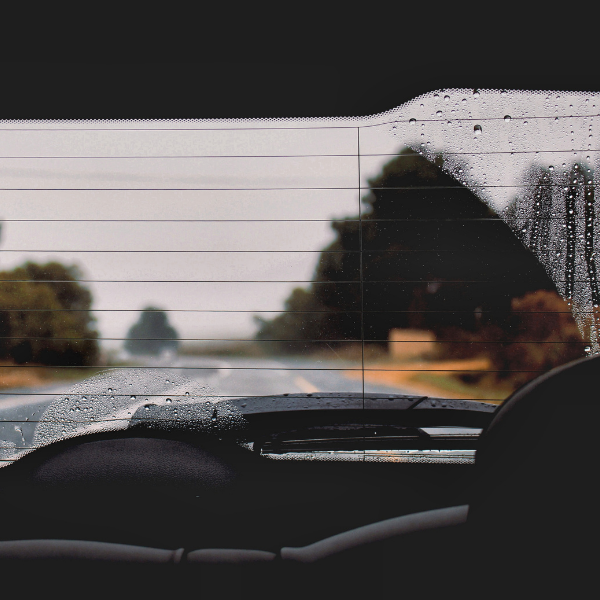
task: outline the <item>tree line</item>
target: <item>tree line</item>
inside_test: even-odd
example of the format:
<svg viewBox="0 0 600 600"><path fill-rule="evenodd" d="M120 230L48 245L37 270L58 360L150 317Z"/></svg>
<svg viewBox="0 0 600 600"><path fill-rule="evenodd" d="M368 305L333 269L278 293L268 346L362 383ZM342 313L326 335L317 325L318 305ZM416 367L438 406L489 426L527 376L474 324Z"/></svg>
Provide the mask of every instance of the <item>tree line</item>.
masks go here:
<svg viewBox="0 0 600 600"><path fill-rule="evenodd" d="M94 326L96 320L92 313L92 293L79 282L82 276L78 266L69 266L56 262L41 264L29 262L12 270L0 271L0 360L8 360L17 364L33 364L53 366L88 366L96 364L99 356L98 333ZM124 348L133 355L158 355L164 351L177 351L179 346L178 333L168 322L166 312L150 306L142 311L139 320L129 329Z"/></svg>

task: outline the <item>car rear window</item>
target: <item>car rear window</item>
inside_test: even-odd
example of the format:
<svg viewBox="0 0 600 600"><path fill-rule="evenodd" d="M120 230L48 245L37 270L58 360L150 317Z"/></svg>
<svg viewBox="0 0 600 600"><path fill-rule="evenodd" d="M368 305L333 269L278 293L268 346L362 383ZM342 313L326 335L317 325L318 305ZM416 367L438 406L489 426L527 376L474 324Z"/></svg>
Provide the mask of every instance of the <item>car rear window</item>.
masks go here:
<svg viewBox="0 0 600 600"><path fill-rule="evenodd" d="M502 90L447 89L431 92L384 113L357 118L76 121L0 121L0 156L2 207L0 294L0 457L6 464L37 447L81 433L127 427L136 411L164 405L170 418L224 429L241 426L245 406L255 398L294 394L314 395L342 392L364 394L406 394L499 403L523 383L557 365L598 351L597 205L595 197L597 94Z"/></svg>

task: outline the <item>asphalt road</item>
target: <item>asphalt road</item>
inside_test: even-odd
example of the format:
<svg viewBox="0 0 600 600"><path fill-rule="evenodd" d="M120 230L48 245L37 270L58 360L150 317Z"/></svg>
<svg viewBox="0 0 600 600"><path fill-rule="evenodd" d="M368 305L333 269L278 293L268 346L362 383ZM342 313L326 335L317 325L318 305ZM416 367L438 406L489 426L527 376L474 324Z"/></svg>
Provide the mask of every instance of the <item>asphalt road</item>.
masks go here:
<svg viewBox="0 0 600 600"><path fill-rule="evenodd" d="M230 397L270 395L287 393L346 392L361 392L363 388L362 380L348 378L344 372L347 368L357 367L346 363L286 358L281 360L263 359L203 357L174 357L170 359L156 359L145 361L148 367L164 367L171 373L209 386L215 396L226 399ZM37 422L52 401L66 394L74 385L70 383L45 387L4 390L0 394L0 459L7 458L15 450L31 446ZM365 392L404 393L401 389L365 383Z"/></svg>

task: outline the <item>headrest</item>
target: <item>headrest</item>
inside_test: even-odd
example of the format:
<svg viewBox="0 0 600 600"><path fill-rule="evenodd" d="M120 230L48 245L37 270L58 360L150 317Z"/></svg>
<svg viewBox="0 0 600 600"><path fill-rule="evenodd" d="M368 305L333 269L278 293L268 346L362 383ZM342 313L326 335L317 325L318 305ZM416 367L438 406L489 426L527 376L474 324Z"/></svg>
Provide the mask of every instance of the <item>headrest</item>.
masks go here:
<svg viewBox="0 0 600 600"><path fill-rule="evenodd" d="M597 479L600 432L600 355L578 360L554 369L523 386L500 406L488 428L482 434L476 456L476 482L470 503L469 522L476 525L482 534L506 539L516 535L522 544L528 536L537 542L546 535L550 544L576 532L573 528L590 526L590 517L597 511Z"/></svg>

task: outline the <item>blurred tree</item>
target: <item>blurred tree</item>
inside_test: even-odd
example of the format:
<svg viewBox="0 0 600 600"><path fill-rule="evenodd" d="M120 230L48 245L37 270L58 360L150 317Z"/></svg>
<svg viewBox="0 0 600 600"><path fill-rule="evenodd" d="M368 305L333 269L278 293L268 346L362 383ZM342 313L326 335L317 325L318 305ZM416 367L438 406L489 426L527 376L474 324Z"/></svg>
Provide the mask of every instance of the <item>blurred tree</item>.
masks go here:
<svg viewBox="0 0 600 600"><path fill-rule="evenodd" d="M314 345L311 340L319 339L322 333L335 329L327 321L332 315L324 312L324 306L320 305L311 291L299 287L294 289L284 304L284 312L273 319L269 320L257 316L253 317L259 329L258 338L266 342L265 348L274 351L283 351L287 353L299 354L311 350Z"/></svg>
<svg viewBox="0 0 600 600"><path fill-rule="evenodd" d="M95 320L91 312L92 297L90 292L78 282L82 275L76 266L67 266L54 262L41 265L29 262L13 270L0 272L0 358L11 359L18 363L30 362L47 365L70 365L77 366L94 364L98 356L97 332L92 328Z"/></svg>
<svg viewBox="0 0 600 600"><path fill-rule="evenodd" d="M365 340L385 344L392 328L413 327L431 329L441 339L448 328L472 330L487 322L501 324L509 317L512 299L535 289L556 289L541 264L523 245L497 214L465 187L443 171L441 157L432 162L410 149L405 149L383 167L380 173L368 181L370 190L362 199L364 207L363 214L331 222L337 238L321 252L311 286L306 289L296 289L286 302L285 311L274 319L258 321L257 339L284 340L331 340L334 345L341 340L359 340L364 330ZM293 351L296 345L282 342L277 345L279 351ZM361 324L361 307L365 312Z"/></svg>
<svg viewBox="0 0 600 600"><path fill-rule="evenodd" d="M149 306L143 310L138 321L129 330L125 344L125 350L134 355L158 355L164 351L177 351L179 344L179 337L175 329L169 324L166 312L155 307Z"/></svg>

